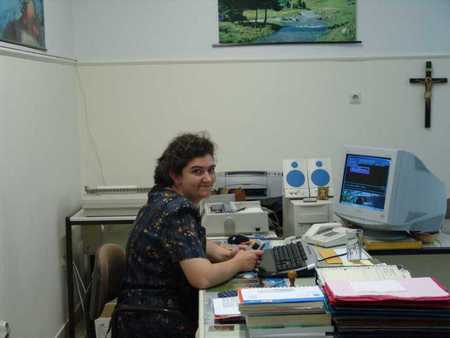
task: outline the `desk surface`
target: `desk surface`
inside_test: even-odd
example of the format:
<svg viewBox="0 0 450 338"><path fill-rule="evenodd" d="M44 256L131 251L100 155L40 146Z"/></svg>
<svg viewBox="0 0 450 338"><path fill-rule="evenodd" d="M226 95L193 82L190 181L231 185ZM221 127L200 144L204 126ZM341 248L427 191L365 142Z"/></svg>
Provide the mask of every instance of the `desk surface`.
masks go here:
<svg viewBox="0 0 450 338"><path fill-rule="evenodd" d="M425 241L421 249L404 249L392 250L388 249L384 250L373 250L369 252L373 255L406 255L429 254L450 254L450 219L446 219L442 227L441 231L437 234L433 235L433 241L426 243Z"/></svg>
<svg viewBox="0 0 450 338"><path fill-rule="evenodd" d="M107 222L121 222L119 221L134 222L137 216L85 216L84 211L85 210L81 209L79 211L70 217L69 218L69 219L72 224L76 224L91 223L89 222L100 224L98 223Z"/></svg>
<svg viewBox="0 0 450 338"><path fill-rule="evenodd" d="M227 286L231 283L240 283L237 281L231 281L220 286L206 290L200 290L199 295L199 323L198 338L216 337L236 337L244 338L248 337L245 324L214 324L213 303L213 299L217 297L217 293L230 288ZM296 278L296 286L308 286L315 285L315 278ZM236 288L236 285L232 286Z"/></svg>
<svg viewBox="0 0 450 338"><path fill-rule="evenodd" d="M226 284L218 287L206 290L199 291L199 325L198 338L215 337L220 337L241 338L248 337L247 330L244 324L215 324L214 320L212 300L217 297L217 293L227 288ZM450 224L450 220L447 220L443 228L443 232L436 235L433 242L425 244L423 249L417 250L395 250L395 255L400 259L402 255L414 255L426 253L433 253L440 254L445 260L448 255L444 254L450 251ZM296 283L298 286L311 285L315 282L313 278L297 278ZM370 254L375 255L379 254L383 255L385 251L375 251ZM396 262L392 263L388 261L387 264L396 264ZM417 274L412 273L413 277Z"/></svg>

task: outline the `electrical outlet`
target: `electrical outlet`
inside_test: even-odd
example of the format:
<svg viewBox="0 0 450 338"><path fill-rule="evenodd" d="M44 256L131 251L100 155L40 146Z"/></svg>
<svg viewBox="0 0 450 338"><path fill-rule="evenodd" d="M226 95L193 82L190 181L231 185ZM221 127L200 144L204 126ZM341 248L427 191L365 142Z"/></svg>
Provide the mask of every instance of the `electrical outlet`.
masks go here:
<svg viewBox="0 0 450 338"><path fill-rule="evenodd" d="M349 103L352 104L361 104L361 93L359 92L353 92L351 93L350 94Z"/></svg>
<svg viewBox="0 0 450 338"><path fill-rule="evenodd" d="M0 320L0 338L8 338L10 333L9 328L8 322L3 320Z"/></svg>

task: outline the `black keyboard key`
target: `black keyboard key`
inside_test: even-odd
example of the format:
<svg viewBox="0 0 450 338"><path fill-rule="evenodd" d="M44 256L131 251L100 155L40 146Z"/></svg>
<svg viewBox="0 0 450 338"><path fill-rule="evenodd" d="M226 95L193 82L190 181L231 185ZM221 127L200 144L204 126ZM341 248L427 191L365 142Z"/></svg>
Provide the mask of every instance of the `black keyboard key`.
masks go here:
<svg viewBox="0 0 450 338"><path fill-rule="evenodd" d="M307 266L306 262L307 256L302 246L301 242L297 242L279 246L278 246L273 249L273 253L275 261L275 264L277 271L284 271L292 269L297 269Z"/></svg>

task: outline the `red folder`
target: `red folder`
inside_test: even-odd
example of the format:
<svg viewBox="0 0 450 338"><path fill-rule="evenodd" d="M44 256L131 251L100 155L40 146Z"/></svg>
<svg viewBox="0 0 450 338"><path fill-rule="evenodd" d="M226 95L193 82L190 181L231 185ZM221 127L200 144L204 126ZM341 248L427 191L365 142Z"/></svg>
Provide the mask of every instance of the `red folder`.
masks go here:
<svg viewBox="0 0 450 338"><path fill-rule="evenodd" d="M447 289L433 278L427 277L421 278L408 278L392 281L375 281L355 282L339 280L332 280L325 283L324 290L330 304L336 306L360 306L369 307L374 306L397 307L410 307L450 309L450 294ZM377 285L381 286L377 291Z"/></svg>

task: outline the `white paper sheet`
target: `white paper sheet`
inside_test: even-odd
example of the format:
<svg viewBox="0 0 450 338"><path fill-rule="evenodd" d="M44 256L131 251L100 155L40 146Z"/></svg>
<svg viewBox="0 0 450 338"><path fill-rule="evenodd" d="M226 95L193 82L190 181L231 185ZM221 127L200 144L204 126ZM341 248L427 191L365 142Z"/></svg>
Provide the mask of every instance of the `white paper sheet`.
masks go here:
<svg viewBox="0 0 450 338"><path fill-rule="evenodd" d="M229 316L236 315L236 316L240 315L240 312L238 306L238 297L223 297L221 298L214 298L213 301L214 311L214 315L219 316Z"/></svg>
<svg viewBox="0 0 450 338"><path fill-rule="evenodd" d="M396 280L380 280L378 281L359 281L351 282L351 286L353 290L362 294L368 294L379 293L381 294L395 292L403 292L407 290Z"/></svg>

